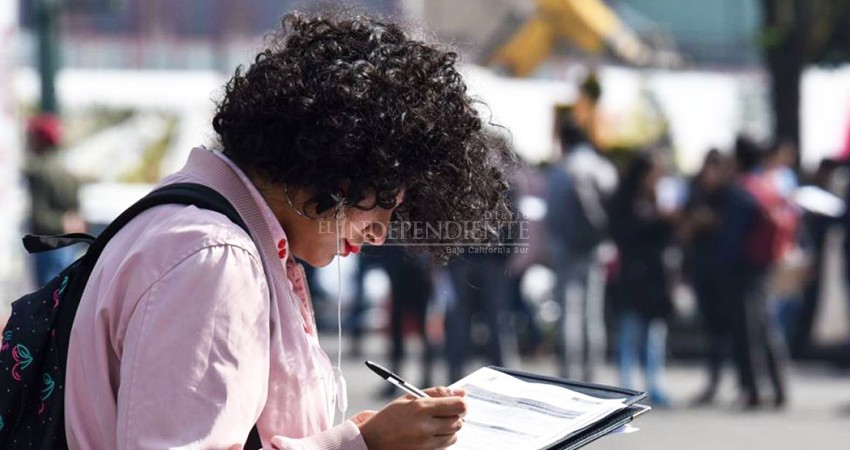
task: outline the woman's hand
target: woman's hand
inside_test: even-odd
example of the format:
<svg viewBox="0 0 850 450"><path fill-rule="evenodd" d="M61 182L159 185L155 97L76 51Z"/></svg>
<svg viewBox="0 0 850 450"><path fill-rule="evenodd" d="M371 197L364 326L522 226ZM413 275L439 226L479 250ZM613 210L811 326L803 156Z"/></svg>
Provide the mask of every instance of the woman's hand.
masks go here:
<svg viewBox="0 0 850 450"><path fill-rule="evenodd" d="M455 443L457 439L456 434L462 426L462 418L466 413L466 404L462 398L466 393L462 390L452 390L442 387L428 389L425 391L431 398L416 398L409 395L401 397L390 403L378 412L366 411L356 414L352 419L359 428L369 450L430 450L443 449Z"/></svg>

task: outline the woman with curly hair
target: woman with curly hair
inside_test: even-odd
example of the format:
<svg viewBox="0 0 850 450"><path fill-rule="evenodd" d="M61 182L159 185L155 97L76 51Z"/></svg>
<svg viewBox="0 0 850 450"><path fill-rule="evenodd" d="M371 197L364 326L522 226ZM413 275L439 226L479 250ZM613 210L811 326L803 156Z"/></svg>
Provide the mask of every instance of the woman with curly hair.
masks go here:
<svg viewBox="0 0 850 450"><path fill-rule="evenodd" d="M457 68L456 54L411 37L396 25L366 18L289 17L247 69L238 69L225 88L212 123L219 138L219 149L194 148L185 167L161 183L195 182L213 188L232 204L249 228L250 234L218 213L193 207L170 205L157 206L136 217L112 239L94 269L76 317L69 350L66 392L66 433L71 448L241 448L254 424L264 449L441 449L455 442L465 408L461 393L442 388L430 389L431 398L400 397L379 411L363 411L334 427L335 410L345 404L337 369L318 344L310 297L297 258L313 266L326 266L337 256L357 253L362 245L382 245L392 223L480 223L475 241L493 239L499 232L492 219L506 215L503 147L491 144ZM416 240L438 260L446 260L453 242L434 234L404 233L400 240Z"/></svg>

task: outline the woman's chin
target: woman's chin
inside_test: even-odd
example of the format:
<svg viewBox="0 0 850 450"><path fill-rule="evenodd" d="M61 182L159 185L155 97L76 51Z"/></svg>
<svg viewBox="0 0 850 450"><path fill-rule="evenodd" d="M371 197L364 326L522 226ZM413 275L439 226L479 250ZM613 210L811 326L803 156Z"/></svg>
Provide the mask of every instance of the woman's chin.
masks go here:
<svg viewBox="0 0 850 450"><path fill-rule="evenodd" d="M318 267L323 267L327 266L333 262L335 255L336 254L332 254L328 256L320 256L312 257L308 259L303 259L301 260L313 267L320 268Z"/></svg>

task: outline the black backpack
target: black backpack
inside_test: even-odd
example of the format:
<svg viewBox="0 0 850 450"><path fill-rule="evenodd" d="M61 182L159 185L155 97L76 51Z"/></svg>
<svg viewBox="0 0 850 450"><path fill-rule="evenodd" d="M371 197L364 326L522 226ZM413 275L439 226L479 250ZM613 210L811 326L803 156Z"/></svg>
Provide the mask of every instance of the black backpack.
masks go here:
<svg viewBox="0 0 850 450"><path fill-rule="evenodd" d="M96 238L81 233L58 236L24 236L24 245L31 254L82 243L90 245L87 252L44 286L12 303L12 313L3 331L0 349L0 449L67 449L64 421L64 381L70 335L75 315L85 287L97 260L107 243L123 226L140 213L157 205L170 204L192 205L221 213L248 232L247 227L231 204L221 195L208 187L192 183L180 183L162 187L152 192L125 211ZM249 436L246 448L260 448L256 426Z"/></svg>

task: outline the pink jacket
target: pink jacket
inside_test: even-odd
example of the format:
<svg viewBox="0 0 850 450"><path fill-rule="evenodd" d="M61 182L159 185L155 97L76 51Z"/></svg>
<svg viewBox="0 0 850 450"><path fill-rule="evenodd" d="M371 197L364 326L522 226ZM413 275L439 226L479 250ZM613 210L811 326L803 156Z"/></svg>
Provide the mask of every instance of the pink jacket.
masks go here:
<svg viewBox="0 0 850 450"><path fill-rule="evenodd" d="M197 147L181 171L165 179L162 183L195 182L210 186L230 200L252 232L253 240L243 230L218 213L182 205L163 205L144 212L114 236L97 263L79 307L70 342L66 388L66 431L70 449L223 449L242 444L256 422L265 448L285 450L367 450L357 426L350 421L332 427L336 387L329 358L318 346L309 295L301 268L289 254L285 235L271 211L247 177L221 154Z"/></svg>

